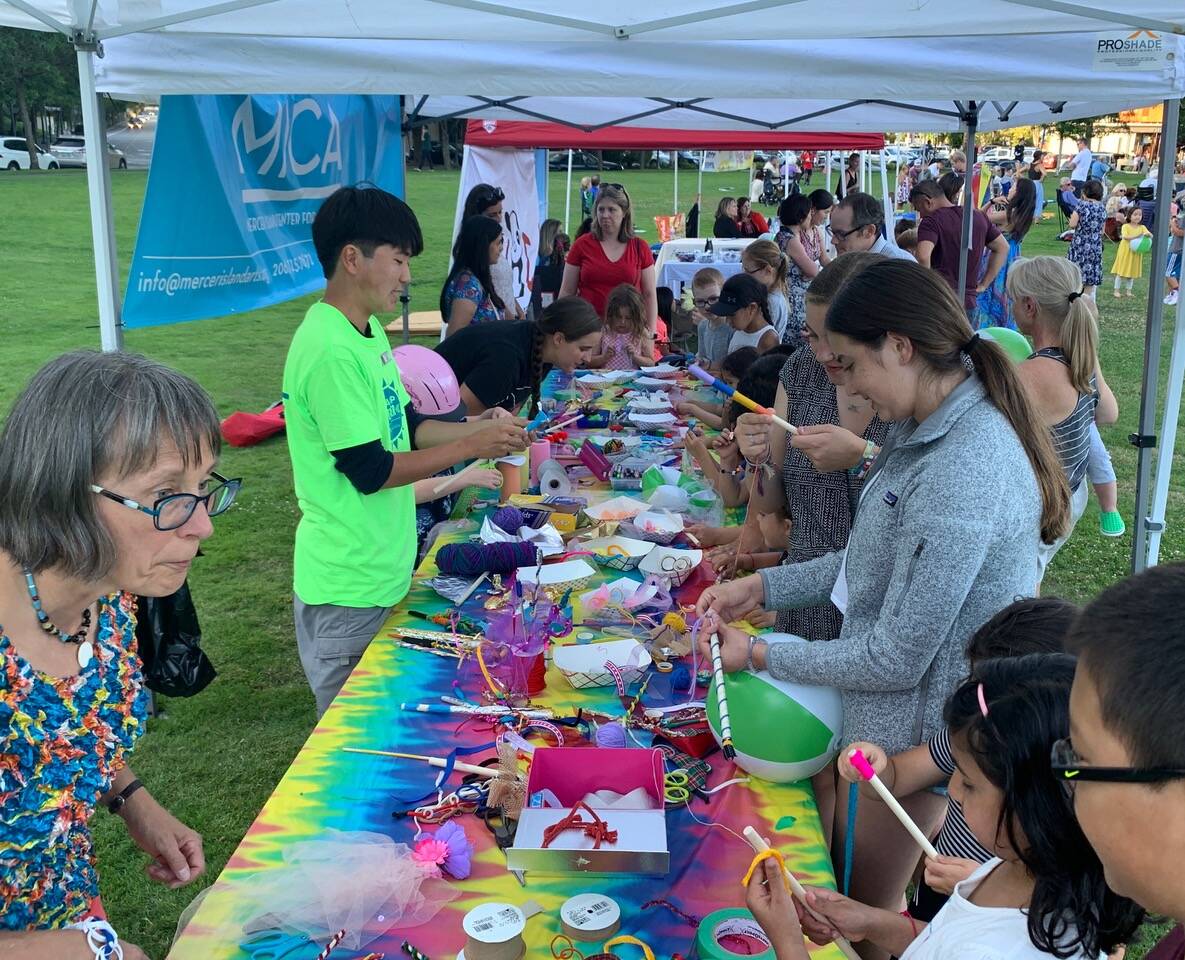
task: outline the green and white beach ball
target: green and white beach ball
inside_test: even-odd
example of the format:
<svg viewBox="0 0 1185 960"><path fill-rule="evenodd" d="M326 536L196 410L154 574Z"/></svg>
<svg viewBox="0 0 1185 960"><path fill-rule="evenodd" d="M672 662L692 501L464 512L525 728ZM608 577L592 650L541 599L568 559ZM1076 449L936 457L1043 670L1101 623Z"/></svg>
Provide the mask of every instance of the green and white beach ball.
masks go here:
<svg viewBox="0 0 1185 960"><path fill-rule="evenodd" d="M823 769L834 757L840 747L843 725L842 694L835 688L794 683L775 679L767 671L726 674L725 685L736 764L751 775L773 782L790 782L808 778ZM721 741L718 704L714 684L708 684L707 713L710 727L717 741ZM772 642L795 639L785 633L766 636Z"/></svg>

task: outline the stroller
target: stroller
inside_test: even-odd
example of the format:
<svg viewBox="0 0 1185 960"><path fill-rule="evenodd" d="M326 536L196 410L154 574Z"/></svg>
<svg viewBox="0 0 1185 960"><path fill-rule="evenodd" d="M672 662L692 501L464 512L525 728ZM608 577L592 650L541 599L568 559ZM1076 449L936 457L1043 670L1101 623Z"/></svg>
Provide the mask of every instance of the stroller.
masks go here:
<svg viewBox="0 0 1185 960"><path fill-rule="evenodd" d="M782 180L780 176L776 174L772 174L763 178L763 187L759 202L768 206L773 206L778 204L781 199L782 187Z"/></svg>

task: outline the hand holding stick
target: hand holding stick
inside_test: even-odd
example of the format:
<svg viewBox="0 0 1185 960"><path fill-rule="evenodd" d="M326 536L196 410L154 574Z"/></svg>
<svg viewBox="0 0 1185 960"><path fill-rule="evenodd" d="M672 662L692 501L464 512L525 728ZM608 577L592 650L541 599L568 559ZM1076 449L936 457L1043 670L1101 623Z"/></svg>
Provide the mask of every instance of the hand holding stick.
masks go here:
<svg viewBox="0 0 1185 960"><path fill-rule="evenodd" d="M927 836L921 831L876 773L861 750L855 748L849 755L850 762L865 780L869 782L897 818L929 858L936 859L940 856Z"/></svg>

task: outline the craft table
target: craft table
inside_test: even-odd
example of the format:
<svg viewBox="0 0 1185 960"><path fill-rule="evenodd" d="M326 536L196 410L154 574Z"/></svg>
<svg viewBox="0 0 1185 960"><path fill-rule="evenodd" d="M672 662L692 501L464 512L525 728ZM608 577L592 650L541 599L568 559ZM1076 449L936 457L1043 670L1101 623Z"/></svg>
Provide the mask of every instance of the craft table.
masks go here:
<svg viewBox="0 0 1185 960"><path fill-rule="evenodd" d="M713 261L704 263L669 260L658 273L658 285L670 288L676 301L681 298L685 285L690 285L696 273L703 269L712 268L720 272L725 279L741 272L742 268L740 261L726 262Z"/></svg>
<svg viewBox="0 0 1185 960"><path fill-rule="evenodd" d="M436 574L435 552L443 544L465 538L462 531L442 536L415 575L410 592L378 634L336 700L313 731L169 955L172 960L248 960L240 945L244 925L256 911L249 900L252 876L282 869L285 846L297 841L321 838L330 830L379 832L412 846L415 823L391 815L406 806L395 798L428 793L437 772L419 762L342 752L344 746L443 755L455 746L492 741L491 728L462 717L400 712L400 701L433 702L458 680L465 695L475 699L480 688L471 662L457 669L457 661L399 647L388 637L392 626L431 627L407 611L444 612L448 603L421 581ZM526 875L524 888L509 871L488 829L473 815L457 818L476 847L471 878L454 882L461 894L424 926L391 931L361 951L335 950L333 960L352 960L370 951L384 952L389 960L404 957L399 948L405 938L432 960L452 960L466 940L460 924L465 912L483 901L537 902L544 911L526 924L527 958L551 958L550 941L560 931L559 906L577 892L601 892L613 897L622 908L622 931L645 940L660 960L690 954L696 930L662 905L641 909L650 900L665 899L693 917L745 904L741 879L754 853L739 833L751 824L785 855L787 865L807 884L835 886L809 783L777 785L755 779L691 802L695 816L716 826L697 824L686 807L670 808L666 816L672 867L665 878L628 875L612 877ZM613 687L576 690L549 664L546 693L535 700L558 711L572 712L578 707L625 713ZM673 703L669 676L654 671L643 704ZM717 751L707 757L712 766L709 788L742 774ZM580 488L594 503L614 494L603 488ZM593 585L624 575L600 566ZM625 960L641 957L637 947L615 947ZM483 590L464 609L482 614ZM819 958L840 958L835 947L815 948ZM461 778L455 774L448 783L455 789ZM556 395L553 380L544 395ZM478 763L485 755L464 758Z"/></svg>

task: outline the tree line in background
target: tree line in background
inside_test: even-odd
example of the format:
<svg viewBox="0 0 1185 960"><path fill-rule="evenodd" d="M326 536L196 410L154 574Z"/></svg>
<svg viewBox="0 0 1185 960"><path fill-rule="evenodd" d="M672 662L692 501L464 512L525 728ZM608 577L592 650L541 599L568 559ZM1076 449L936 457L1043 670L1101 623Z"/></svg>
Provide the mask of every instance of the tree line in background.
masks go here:
<svg viewBox="0 0 1185 960"><path fill-rule="evenodd" d="M32 166L37 168L37 155L34 144L48 148L57 136L81 131L82 119L76 56L73 45L59 33L0 28L0 131L11 136L23 136L29 144ZM126 114L129 103L104 97L101 102L108 127Z"/></svg>

